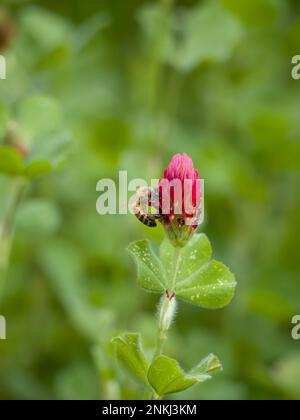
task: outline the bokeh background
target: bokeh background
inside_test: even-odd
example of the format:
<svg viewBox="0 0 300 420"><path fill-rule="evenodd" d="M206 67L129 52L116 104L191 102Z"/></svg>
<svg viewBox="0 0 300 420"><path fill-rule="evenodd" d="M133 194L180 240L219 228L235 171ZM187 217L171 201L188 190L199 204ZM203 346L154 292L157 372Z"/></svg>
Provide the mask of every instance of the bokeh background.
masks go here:
<svg viewBox="0 0 300 420"><path fill-rule="evenodd" d="M13 247L6 282L2 286L0 312L7 320L7 341L0 341L0 399L51 399L142 398L140 390L115 363L109 343L111 337L124 330L141 331L146 350L151 351L155 343L157 297L138 289L134 265L125 249L129 241L148 237L157 246L164 235L161 228L149 230L130 216L99 216L96 212L96 182L103 177L118 180L118 170L128 170L129 177L158 178L174 153L185 152L191 155L200 174L205 180L205 223L200 227L211 239L215 257L230 266L239 281L234 302L224 310L208 311L180 303L176 325L170 332L166 351L188 369L210 352L216 353L223 361L224 371L209 382L172 397L199 399L300 399L300 342L291 339L291 318L300 312L299 232L300 228L300 94L300 82L291 79L291 57L300 53L300 2L296 0L122 0L50 1L2 0L0 16L1 50L7 61L7 80L0 80L0 136L4 145L8 135L28 150L27 160L42 156L47 173L31 180L17 209ZM16 181L2 157L0 181L0 206L4 212Z"/></svg>

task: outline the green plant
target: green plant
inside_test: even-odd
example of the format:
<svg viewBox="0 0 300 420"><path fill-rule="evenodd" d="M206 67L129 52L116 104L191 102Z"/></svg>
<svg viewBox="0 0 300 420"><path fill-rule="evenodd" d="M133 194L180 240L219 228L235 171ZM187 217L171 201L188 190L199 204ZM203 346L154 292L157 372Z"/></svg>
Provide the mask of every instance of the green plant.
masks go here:
<svg viewBox="0 0 300 420"><path fill-rule="evenodd" d="M178 197L171 188L170 193L170 213L157 216L165 228L166 237L161 244L158 256L152 249L149 240L142 240L130 244L128 249L134 258L138 269L138 283L144 290L161 294L158 314L158 326L157 343L152 360L150 362L144 353L140 334L127 332L113 339L117 357L125 368L139 380L147 389L147 396L157 399L161 399L166 395L182 391L196 384L210 379L212 375L222 369L221 363L215 354L210 354L188 372L183 371L177 361L163 354L167 333L174 319L176 311L177 299L209 309L221 308L227 305L233 297L236 284L234 276L226 266L219 262L212 259L212 251L210 243L206 235L195 233L199 214L200 202L204 198L199 190L200 200L195 200L197 189L201 189L201 184L197 184L198 174L194 169L191 159L186 155L175 155L164 175L164 180L172 181L176 179L183 185L186 179L192 180L192 188L191 195L194 207L194 213L187 213L186 206L179 215L175 212L175 208L178 203ZM159 206L161 214L162 198L161 187L163 183L161 179ZM187 193L183 190L181 199L185 203L184 197Z"/></svg>
<svg viewBox="0 0 300 420"><path fill-rule="evenodd" d="M14 231L15 220L18 207L26 191L33 180L40 175L48 173L61 166L65 159L66 146L69 142L69 135L63 128L63 112L60 105L53 98L42 95L34 95L24 100L18 108L17 113L13 113L9 107L0 104L0 174L6 175L7 185L2 214L0 216L0 295L4 287L6 272L8 267Z"/></svg>

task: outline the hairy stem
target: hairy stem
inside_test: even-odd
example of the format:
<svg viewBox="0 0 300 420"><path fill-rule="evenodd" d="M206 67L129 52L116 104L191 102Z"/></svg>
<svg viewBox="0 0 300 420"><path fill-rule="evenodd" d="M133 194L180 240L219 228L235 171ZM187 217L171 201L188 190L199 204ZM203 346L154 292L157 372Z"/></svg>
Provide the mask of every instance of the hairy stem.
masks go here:
<svg viewBox="0 0 300 420"><path fill-rule="evenodd" d="M168 290L169 294L174 293L175 293L176 283L177 276L180 263L181 255L181 249L180 247L176 247L174 251L173 262L173 272L168 286Z"/></svg>
<svg viewBox="0 0 300 420"><path fill-rule="evenodd" d="M163 350L166 339L167 338L166 335L163 331L159 329L157 338L156 347L153 359L154 360L163 353Z"/></svg>
<svg viewBox="0 0 300 420"><path fill-rule="evenodd" d="M163 296L162 298L160 310L159 323L158 333L156 347L154 355L153 360L157 357L163 353L164 345L167 338L166 333L170 326L173 318L175 314L175 304L176 306L175 297L176 280L180 263L181 248L177 247L174 251L172 276L171 275L166 296Z"/></svg>
<svg viewBox="0 0 300 420"><path fill-rule="evenodd" d="M14 231L14 226L16 211L19 203L23 195L25 188L27 184L23 178L16 178L12 183L7 199L6 208L4 214L0 223L0 298L3 291L5 280L6 273L9 261Z"/></svg>

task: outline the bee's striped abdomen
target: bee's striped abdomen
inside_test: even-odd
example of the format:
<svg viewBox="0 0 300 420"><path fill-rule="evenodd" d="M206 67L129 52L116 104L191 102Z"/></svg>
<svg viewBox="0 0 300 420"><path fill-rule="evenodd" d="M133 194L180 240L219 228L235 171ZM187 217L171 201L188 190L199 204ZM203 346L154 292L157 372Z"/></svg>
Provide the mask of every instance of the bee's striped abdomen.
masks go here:
<svg viewBox="0 0 300 420"><path fill-rule="evenodd" d="M149 188L145 188L143 187L138 190L139 197L134 206L133 207L135 211L135 215L140 222L149 227L156 227L157 225L156 220L160 218L160 214L155 214L147 213L148 207L152 206L151 201L151 195L154 191Z"/></svg>
<svg viewBox="0 0 300 420"><path fill-rule="evenodd" d="M139 221L145 225L149 227L156 227L157 225L155 220L153 216L141 213L142 212L138 212L137 214L136 212L136 216Z"/></svg>

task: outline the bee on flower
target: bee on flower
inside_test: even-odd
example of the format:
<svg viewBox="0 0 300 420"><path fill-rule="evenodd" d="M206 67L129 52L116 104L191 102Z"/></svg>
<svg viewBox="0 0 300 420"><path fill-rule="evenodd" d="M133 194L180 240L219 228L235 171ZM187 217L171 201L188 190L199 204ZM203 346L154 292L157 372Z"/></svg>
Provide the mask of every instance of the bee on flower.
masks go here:
<svg viewBox="0 0 300 420"><path fill-rule="evenodd" d="M175 154L159 182L158 188L154 189L142 187L138 191L138 199L135 204L135 215L142 223L150 227L156 227L157 221L162 224L168 237L175 247L184 247L188 241L196 230L201 221L202 216L203 194L203 185L199 177L198 172L194 167L192 159L186 154ZM150 212L150 208L154 208L155 212Z"/></svg>

